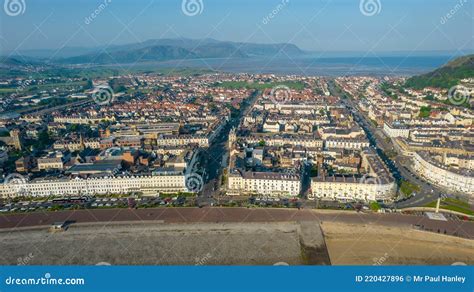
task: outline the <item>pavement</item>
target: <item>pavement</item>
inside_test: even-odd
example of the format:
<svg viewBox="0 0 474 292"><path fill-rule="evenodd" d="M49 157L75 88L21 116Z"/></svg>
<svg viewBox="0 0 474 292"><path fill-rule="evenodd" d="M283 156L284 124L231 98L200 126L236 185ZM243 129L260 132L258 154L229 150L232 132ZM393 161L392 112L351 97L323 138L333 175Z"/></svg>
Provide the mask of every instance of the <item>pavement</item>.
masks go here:
<svg viewBox="0 0 474 292"><path fill-rule="evenodd" d="M233 208L207 207L205 208L156 208L134 209L93 209L50 212L40 212L13 214L0 216L0 228L14 228L10 230L21 230L20 227L39 226L47 226L57 222L69 221L73 224L78 223L131 221L142 221L159 220L165 223L215 223L232 222L236 223L249 222L290 222L305 221L328 222L341 222L353 224L378 224L386 226L413 227L425 230L474 239L474 221L457 221L451 220L443 221L432 220L422 215L411 215L395 213L382 214L374 213L358 213L354 211L343 211L278 208Z"/></svg>
<svg viewBox="0 0 474 292"><path fill-rule="evenodd" d="M224 223L166 224L150 221L154 224L131 223L115 224L80 224L72 225L64 232L48 232L44 228L30 229L19 232L0 232L0 243L2 247L0 251L0 265L172 265L272 265L279 262L295 265L305 264L301 256L301 248L298 231L299 224L294 222L258 223ZM184 280L186 275L181 271ZM161 280L158 274L156 280Z"/></svg>

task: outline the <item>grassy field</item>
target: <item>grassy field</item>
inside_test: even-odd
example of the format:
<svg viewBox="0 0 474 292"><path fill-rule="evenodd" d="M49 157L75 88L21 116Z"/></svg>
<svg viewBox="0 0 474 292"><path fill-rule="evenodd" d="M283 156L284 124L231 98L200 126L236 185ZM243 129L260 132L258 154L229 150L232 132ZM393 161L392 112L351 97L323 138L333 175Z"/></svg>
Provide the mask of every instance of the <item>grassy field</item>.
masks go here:
<svg viewBox="0 0 474 292"><path fill-rule="evenodd" d="M409 196L413 194L414 192L418 192L420 190L419 186L416 185L404 180L401 184L400 186L400 190L405 196Z"/></svg>
<svg viewBox="0 0 474 292"><path fill-rule="evenodd" d="M441 209L449 210L458 212L469 215L474 215L474 211L473 209L467 202L452 198L446 198L441 201L440 206ZM434 201L424 206L426 207L430 207L435 208L436 206L436 201Z"/></svg>
<svg viewBox="0 0 474 292"><path fill-rule="evenodd" d="M85 78L90 79L111 77L132 74L140 74L144 73L153 74L189 76L210 73L214 73L216 72L208 69L190 68L164 68L151 64L138 64L132 68L126 67L127 68L110 66L104 67L94 67L72 68L50 68L37 72L33 72L18 70L0 69L0 78L11 78L18 77L38 79L50 77L55 77L60 76L66 78Z"/></svg>
<svg viewBox="0 0 474 292"><path fill-rule="evenodd" d="M54 89L64 89L64 90L76 88L81 86L85 88L88 85L88 81L76 81L74 82L65 82L45 84L27 86L23 88L12 87L8 87L0 88L0 94L10 94L15 93L18 89L18 94L22 95L27 94L34 94L38 93L42 91L46 91Z"/></svg>
<svg viewBox="0 0 474 292"><path fill-rule="evenodd" d="M372 202L370 202L370 208L371 210L376 212L377 211L380 209L380 206L378 202L374 201Z"/></svg>
<svg viewBox="0 0 474 292"><path fill-rule="evenodd" d="M0 88L0 93L12 93L16 92L16 88Z"/></svg>

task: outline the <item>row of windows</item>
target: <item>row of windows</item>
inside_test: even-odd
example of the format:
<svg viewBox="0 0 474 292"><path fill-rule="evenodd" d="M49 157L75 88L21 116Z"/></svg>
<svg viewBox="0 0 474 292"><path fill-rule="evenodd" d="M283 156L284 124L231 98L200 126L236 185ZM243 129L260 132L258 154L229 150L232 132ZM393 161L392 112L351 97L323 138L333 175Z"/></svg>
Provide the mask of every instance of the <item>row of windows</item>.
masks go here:
<svg viewBox="0 0 474 292"><path fill-rule="evenodd" d="M148 185L125 185L121 186L113 185L107 185L105 184L93 186L59 186L55 187L39 186L30 186L25 188L26 190L33 191L77 191L86 190L88 189L95 190L122 189L139 189L143 187L155 187L159 188L170 187L184 187L184 183L181 184L177 183L171 183L173 184L159 185L155 185L157 184L152 185L146 184Z"/></svg>

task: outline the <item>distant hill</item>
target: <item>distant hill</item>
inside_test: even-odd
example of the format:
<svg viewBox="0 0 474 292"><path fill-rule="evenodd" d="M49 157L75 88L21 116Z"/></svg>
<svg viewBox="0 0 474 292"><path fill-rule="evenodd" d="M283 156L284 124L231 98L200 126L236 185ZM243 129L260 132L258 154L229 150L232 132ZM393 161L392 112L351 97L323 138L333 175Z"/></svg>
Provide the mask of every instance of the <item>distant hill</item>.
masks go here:
<svg viewBox="0 0 474 292"><path fill-rule="evenodd" d="M74 64L95 63L99 64L128 63L184 59L203 58L245 58L255 56L273 56L277 54L296 55L304 54L304 52L296 46L292 44L265 44L243 43L220 41L212 39L204 39L200 40L188 39L157 39L143 42L117 46L113 46L106 48L98 48L96 52L56 60L57 62L65 64Z"/></svg>
<svg viewBox="0 0 474 292"><path fill-rule="evenodd" d="M459 83L459 80L466 78L474 78L474 54L470 55L457 58L453 60L441 67L429 73L417 76L411 77L406 81L405 86L410 88L421 89L427 87L449 88Z"/></svg>
<svg viewBox="0 0 474 292"><path fill-rule="evenodd" d="M27 68L31 67L32 68L35 66L42 65L42 62L39 61L33 58L20 56L0 56L0 68L16 69L23 68Z"/></svg>
<svg viewBox="0 0 474 292"><path fill-rule="evenodd" d="M0 66L19 66L24 65L24 62L18 59L11 57L0 57Z"/></svg>
<svg viewBox="0 0 474 292"><path fill-rule="evenodd" d="M100 52L73 57L60 60L60 63L77 64L86 64L84 63L99 64L124 63L132 63L142 61L160 61L174 59L183 59L197 57L193 52L182 48L169 46L152 46L150 47L128 50L108 52Z"/></svg>

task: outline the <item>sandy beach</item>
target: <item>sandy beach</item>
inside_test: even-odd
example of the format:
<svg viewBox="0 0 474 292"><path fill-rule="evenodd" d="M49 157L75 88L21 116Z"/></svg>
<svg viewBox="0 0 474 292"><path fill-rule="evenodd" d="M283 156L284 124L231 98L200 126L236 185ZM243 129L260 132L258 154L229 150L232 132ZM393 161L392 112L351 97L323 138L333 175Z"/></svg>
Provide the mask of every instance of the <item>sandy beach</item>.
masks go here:
<svg viewBox="0 0 474 292"><path fill-rule="evenodd" d="M449 265L456 263L474 264L474 240L466 239L402 227L386 226L374 224L353 224L334 222L323 222L322 227L332 264L337 265Z"/></svg>

